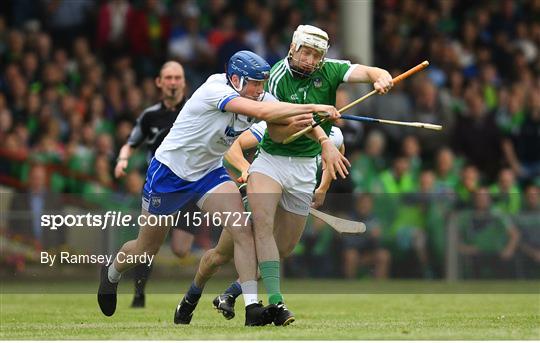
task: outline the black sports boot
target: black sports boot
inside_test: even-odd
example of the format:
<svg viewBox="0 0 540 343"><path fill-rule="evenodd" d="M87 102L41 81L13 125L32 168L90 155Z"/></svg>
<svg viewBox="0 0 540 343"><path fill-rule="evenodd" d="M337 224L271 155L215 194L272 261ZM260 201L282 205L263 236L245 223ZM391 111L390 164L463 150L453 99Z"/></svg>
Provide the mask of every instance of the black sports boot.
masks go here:
<svg viewBox="0 0 540 343"><path fill-rule="evenodd" d="M235 314L234 308L235 304L235 298L230 294L224 294L217 296L213 301L214 308L225 317L225 319L229 320L233 318L234 318Z"/></svg>
<svg viewBox="0 0 540 343"><path fill-rule="evenodd" d="M267 306L263 306L261 302L250 305L246 307L245 326L263 326L272 323L275 319L276 314L278 309L275 304L271 304Z"/></svg>
<svg viewBox="0 0 540 343"><path fill-rule="evenodd" d="M174 316L174 323L177 324L190 324L191 320L193 316L193 311L194 311L196 307L198 302L192 303L191 303L184 297L181 302L180 302L176 308Z"/></svg>
<svg viewBox="0 0 540 343"><path fill-rule="evenodd" d="M293 313L289 310L287 308L284 303L281 302L277 304L277 313L274 320L274 324L277 326L286 326L290 324L295 321L295 318Z"/></svg>
<svg viewBox="0 0 540 343"><path fill-rule="evenodd" d="M97 297L98 303L103 314L107 316L112 316L115 312L117 301L117 289L118 283L113 283L109 281L108 274L108 267L104 265L101 267L100 282Z"/></svg>

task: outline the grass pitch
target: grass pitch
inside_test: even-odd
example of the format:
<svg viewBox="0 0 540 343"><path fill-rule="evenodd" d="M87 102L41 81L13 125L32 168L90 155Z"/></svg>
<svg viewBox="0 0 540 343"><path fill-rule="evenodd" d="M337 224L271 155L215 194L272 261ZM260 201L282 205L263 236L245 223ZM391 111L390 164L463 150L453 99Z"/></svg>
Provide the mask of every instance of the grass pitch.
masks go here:
<svg viewBox="0 0 540 343"><path fill-rule="evenodd" d="M11 284L3 287L0 302L0 339L32 339L37 340L78 339L141 339L146 340L237 339L241 340L342 339L407 339L412 340L435 339L540 339L540 296L534 292L487 294L450 294L444 293L430 294L422 293L392 294L378 292L364 294L287 294L286 299L290 309L295 312L297 321L288 327L244 327L243 300L238 300L237 315L232 321L227 321L211 307L211 302L216 290L211 288L200 301L191 324L187 326L174 325L172 321L174 309L181 296L177 294L148 294L146 309L129 309L131 299L130 286L123 287L127 292L120 295L116 314L109 318L102 315L98 307L95 293L61 294L23 294L24 285ZM292 289L351 289L361 290L370 288L363 282L339 281L303 281L289 281ZM426 283L409 283L404 284L412 289L422 289L415 286L425 287ZM483 283L472 287L480 290L498 283ZM389 282L391 289L400 288L400 282ZM538 283L526 284L525 289L537 289ZM158 281L148 291L159 290ZM58 290L57 284L44 285ZM378 284L375 288L384 288L384 284ZM433 282L434 289L441 285ZM216 289L226 284L221 282Z"/></svg>

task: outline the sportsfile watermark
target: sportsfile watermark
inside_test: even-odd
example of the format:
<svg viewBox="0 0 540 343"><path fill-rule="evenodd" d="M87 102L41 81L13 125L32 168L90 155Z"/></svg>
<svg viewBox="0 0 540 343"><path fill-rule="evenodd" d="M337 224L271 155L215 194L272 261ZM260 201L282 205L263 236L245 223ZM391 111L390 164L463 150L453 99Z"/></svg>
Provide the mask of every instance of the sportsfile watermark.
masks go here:
<svg viewBox="0 0 540 343"><path fill-rule="evenodd" d="M458 198L447 194L427 193L398 194L394 193L354 194L327 193L319 213L310 209L306 222L294 235L297 247L282 262L282 289L289 293L355 294L360 293L494 293L535 293L538 288L538 264L520 250L518 241L513 255L508 258L509 231L514 227L520 230L523 237L537 232L537 212L525 211L508 221L496 211L488 217L482 211L483 199L472 194L467 208L457 207ZM46 194L42 196L25 193L7 195L0 193L0 201L8 209L0 214L0 275L3 292L22 293L95 293L98 266L110 264L116 257L129 264L152 265L152 292L165 294L178 292L178 282L191 283L197 271L202 254L218 245L223 232L219 227L239 229L250 226L256 234L256 221L249 211L258 209L257 205L276 198L275 194L262 194L235 212L212 214L204 212L195 204L171 215L141 215L141 202L138 196L102 194ZM151 230L167 230L158 252L136 250L117 255L124 243L137 239L141 226ZM296 199L303 199L301 193L279 204L275 235L278 247L290 248L294 227L283 217L283 206L299 208ZM236 264L229 262L222 266L216 278L224 278L212 292L218 294L224 290L219 288L237 278ZM224 209L239 207L238 196L223 194L211 204ZM487 252L468 256L461 246L477 244ZM304 278L327 278L331 280L309 284L297 281ZM159 209L165 211L169 202L162 200ZM530 201L524 198L522 205L527 209ZM493 203L505 200L492 196ZM192 242L187 249L180 243ZM491 278L506 280L492 283ZM491 236L482 235L487 229ZM56 280L62 280L60 288Z"/></svg>
<svg viewBox="0 0 540 343"><path fill-rule="evenodd" d="M120 211L108 211L103 214L93 214L89 212L84 214L45 214L41 215L41 227L45 229L56 230L64 227L97 228L103 230L110 228L141 227L177 227L182 224L194 228L230 227L235 228L245 227L248 223L252 213L248 211L240 212L216 212L212 213L204 212L184 212L180 211L175 214L165 215L156 215L152 214L144 215L134 215Z"/></svg>

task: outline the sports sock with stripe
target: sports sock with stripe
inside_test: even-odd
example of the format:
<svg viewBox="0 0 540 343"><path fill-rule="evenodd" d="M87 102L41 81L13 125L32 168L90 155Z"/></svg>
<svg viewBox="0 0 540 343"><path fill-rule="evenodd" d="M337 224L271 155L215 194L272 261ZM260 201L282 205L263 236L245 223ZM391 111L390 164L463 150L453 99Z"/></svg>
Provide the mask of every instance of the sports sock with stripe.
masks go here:
<svg viewBox="0 0 540 343"><path fill-rule="evenodd" d="M233 296L234 300L235 299L242 294L242 288L240 283L237 279L235 282L231 283L231 285L225 290L224 294L228 294Z"/></svg>

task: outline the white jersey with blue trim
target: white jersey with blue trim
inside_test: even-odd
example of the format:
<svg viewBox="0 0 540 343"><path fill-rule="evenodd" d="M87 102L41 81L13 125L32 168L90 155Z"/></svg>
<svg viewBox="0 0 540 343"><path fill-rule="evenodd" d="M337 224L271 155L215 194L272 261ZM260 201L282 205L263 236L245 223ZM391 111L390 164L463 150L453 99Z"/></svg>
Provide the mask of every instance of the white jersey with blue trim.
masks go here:
<svg viewBox="0 0 540 343"><path fill-rule="evenodd" d="M267 125L265 121L261 121L256 123L251 126L250 131L256 138L259 143L261 142L267 128ZM329 138L334 144L338 149L343 143L343 135L341 129L335 126L332 126L329 136Z"/></svg>
<svg viewBox="0 0 540 343"><path fill-rule="evenodd" d="M240 134L251 127L254 119L246 116L225 111L226 104L231 100L241 95L229 85L225 74L214 74L209 77L206 82L197 89L181 110L169 133L165 138L155 153L155 158L168 167L179 177L187 181L197 181L210 172L222 166L222 160L225 153ZM271 94L265 93L262 101L277 101Z"/></svg>

